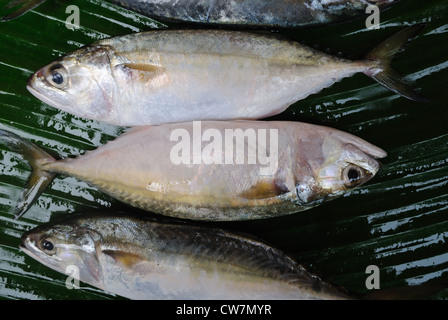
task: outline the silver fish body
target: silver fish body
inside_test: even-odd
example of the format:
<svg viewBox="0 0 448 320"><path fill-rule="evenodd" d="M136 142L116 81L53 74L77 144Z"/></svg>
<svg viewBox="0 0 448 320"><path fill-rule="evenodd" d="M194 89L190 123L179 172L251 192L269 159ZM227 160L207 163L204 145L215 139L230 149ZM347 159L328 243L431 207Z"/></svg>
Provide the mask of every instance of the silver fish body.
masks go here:
<svg viewBox="0 0 448 320"><path fill-rule="evenodd" d="M21 249L36 260L61 273L65 273L69 266L79 268L79 280L112 293L132 299L319 299L349 299L346 294L338 291L307 271L282 252L257 241L218 229L191 225L160 222L127 215L97 215L79 215L56 222L46 223L22 235Z"/></svg>
<svg viewBox="0 0 448 320"><path fill-rule="evenodd" d="M233 1L223 0L212 1L208 0L159 0L155 1L141 0L112 0L111 2L156 19L196 23L239 26L274 27L297 27L330 23L365 14L366 8L371 4L383 8L397 1L391 0L333 0L329 1L315 0L237 0Z"/></svg>
<svg viewBox="0 0 448 320"><path fill-rule="evenodd" d="M236 0L232 1L222 0L112 0L111 2L153 18L164 20L171 20L181 22L188 22L204 24L211 24L241 26L270 27L295 27L329 23L348 19L364 14L368 5L375 5L383 9L398 0L267 0L260 1L256 0ZM44 0L23 0L19 2L12 1L6 6L12 8L22 4L18 9L0 19L2 21L13 20L46 1Z"/></svg>
<svg viewBox="0 0 448 320"><path fill-rule="evenodd" d="M218 30L169 30L144 32L105 39L77 50L40 69L30 77L27 88L34 95L47 104L78 116L122 126L155 125L196 120L223 120L260 119L280 113L293 103L321 90L344 78L359 72L363 72L395 91L413 99L419 98L395 76L392 80L388 78L389 60L409 38L422 28L417 26L405 30L378 47L365 60L351 61L323 53L297 43L266 35Z"/></svg>
<svg viewBox="0 0 448 320"><path fill-rule="evenodd" d="M16 214L22 215L51 181L56 174L70 175L87 182L119 200L145 210L180 218L196 220L242 220L266 218L290 214L308 209L335 198L370 180L381 167L376 158L387 156L384 151L357 137L331 128L295 122L253 121L206 121L134 128L95 150L86 153L73 159L56 160L32 144L4 131L0 132L0 140L23 153L28 154L27 158L33 168L30 187L25 189Z"/></svg>

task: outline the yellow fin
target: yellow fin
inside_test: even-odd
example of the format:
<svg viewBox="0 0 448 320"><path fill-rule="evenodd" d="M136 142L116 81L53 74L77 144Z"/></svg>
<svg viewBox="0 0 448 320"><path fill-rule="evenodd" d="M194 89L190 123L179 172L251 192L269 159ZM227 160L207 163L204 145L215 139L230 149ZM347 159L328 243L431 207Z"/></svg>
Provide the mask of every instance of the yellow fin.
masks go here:
<svg viewBox="0 0 448 320"><path fill-rule="evenodd" d="M142 258L137 254L135 254L123 251L115 250L103 250L102 252L107 255L113 258L117 263L122 265L123 266L128 268L142 261Z"/></svg>
<svg viewBox="0 0 448 320"><path fill-rule="evenodd" d="M282 194L288 193L290 191L283 182L279 182L275 180L263 180L265 181L260 181L255 184L248 189L240 193L240 197L248 199L259 199L270 198L278 196Z"/></svg>
<svg viewBox="0 0 448 320"><path fill-rule="evenodd" d="M133 70L145 72L150 73L157 73L164 72L164 69L161 67L156 65L140 63L132 63L128 64L125 64L126 67Z"/></svg>
<svg viewBox="0 0 448 320"><path fill-rule="evenodd" d="M165 85L169 83L169 79L165 69L163 67L156 65L144 63L130 63L121 66L130 71L131 77L143 82L144 82L153 87L160 87Z"/></svg>

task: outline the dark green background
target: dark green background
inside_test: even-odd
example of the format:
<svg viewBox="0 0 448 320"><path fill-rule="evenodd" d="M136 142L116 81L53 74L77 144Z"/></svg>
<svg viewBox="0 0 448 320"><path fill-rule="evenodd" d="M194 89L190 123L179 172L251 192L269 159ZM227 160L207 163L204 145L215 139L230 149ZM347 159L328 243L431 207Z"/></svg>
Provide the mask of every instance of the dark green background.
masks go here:
<svg viewBox="0 0 448 320"><path fill-rule="evenodd" d="M402 98L382 87L363 74L358 74L296 104L274 119L302 121L326 125L350 132L386 150L389 156L381 161L384 166L373 180L343 197L311 210L286 217L248 222L214 224L227 229L251 234L283 250L297 260L335 284L356 292L365 293L366 266L373 264L380 268L381 289L414 285L447 283L448 273L447 241L448 237L448 99L448 1L404 0L381 14L381 30L367 30L362 19L334 25L296 30L274 31L315 47L352 58L361 57L378 43L406 26L426 22L426 28L393 63L432 102L418 103ZM119 135L122 128L74 117L46 105L32 96L24 87L30 74L65 53L102 38L166 26L101 0L48 1L35 10L16 20L0 24L0 127L12 131L62 157L74 156L101 145ZM86 184L71 177L59 176L24 217L17 221L11 218L18 196L31 171L21 156L0 146L0 299L84 299L115 298L99 290L86 286L81 290L67 290L64 285L66 276L52 271L27 256L18 249L19 239L23 232L54 217L95 210L125 210L129 208ZM81 29L72 32L65 27L67 4L75 4L81 9ZM448 299L446 290L430 298ZM4 15L7 0L0 1L0 14ZM184 28L189 26L170 24L170 28Z"/></svg>

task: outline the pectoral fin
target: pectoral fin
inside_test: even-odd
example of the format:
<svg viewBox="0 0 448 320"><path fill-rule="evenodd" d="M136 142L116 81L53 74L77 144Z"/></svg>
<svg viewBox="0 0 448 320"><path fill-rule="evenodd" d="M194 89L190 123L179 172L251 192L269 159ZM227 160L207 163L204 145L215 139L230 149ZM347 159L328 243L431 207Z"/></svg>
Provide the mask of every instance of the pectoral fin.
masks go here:
<svg viewBox="0 0 448 320"><path fill-rule="evenodd" d="M123 64L116 67L121 68L127 72L130 78L134 81L140 81L149 84L149 85L159 87L166 84L168 80L168 77L164 68L160 66L152 64L140 63L130 63L126 64Z"/></svg>
<svg viewBox="0 0 448 320"><path fill-rule="evenodd" d="M262 199L275 197L290 192L286 185L282 182L274 180L262 180L253 185L248 189L242 192L239 196L243 198L250 199Z"/></svg>
<svg viewBox="0 0 448 320"><path fill-rule="evenodd" d="M142 259L139 255L131 253L118 250L103 250L102 253L111 257L115 260L115 262L123 266L124 267L129 268L133 266L142 261Z"/></svg>
<svg viewBox="0 0 448 320"><path fill-rule="evenodd" d="M139 63L134 64L130 63L132 64L125 64L125 68L126 67L135 71L140 72L149 73L154 74L164 72L164 68L161 67L156 65Z"/></svg>

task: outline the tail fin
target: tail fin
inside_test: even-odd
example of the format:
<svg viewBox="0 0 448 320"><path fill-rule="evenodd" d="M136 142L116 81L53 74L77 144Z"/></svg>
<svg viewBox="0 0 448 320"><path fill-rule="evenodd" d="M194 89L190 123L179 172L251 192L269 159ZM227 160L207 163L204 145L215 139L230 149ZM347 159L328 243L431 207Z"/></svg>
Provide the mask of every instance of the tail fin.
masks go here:
<svg viewBox="0 0 448 320"><path fill-rule="evenodd" d="M30 178L21 195L18 203L14 212L14 218L18 219L26 212L48 186L57 174L46 171L42 168L43 165L55 161L55 159L47 153L32 143L24 140L15 134L0 129L0 142L5 144L13 150L22 154L32 167L32 172Z"/></svg>
<svg viewBox="0 0 448 320"><path fill-rule="evenodd" d="M35 8L41 4L42 3L46 1L47 0L14 0L7 4L7 8L13 8L22 5L22 6L15 11L5 16L0 18L0 21L7 21L12 20L19 17L29 11Z"/></svg>
<svg viewBox="0 0 448 320"><path fill-rule="evenodd" d="M397 33L375 47L366 57L366 59L376 62L364 73L375 80L382 85L394 92L402 96L415 101L428 102L429 100L414 91L398 72L393 69L390 64L395 55L402 50L408 40L416 36L425 26L425 24L418 24L407 28Z"/></svg>

